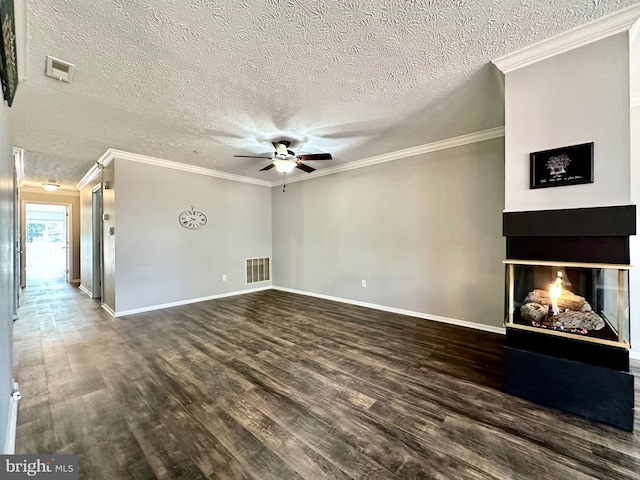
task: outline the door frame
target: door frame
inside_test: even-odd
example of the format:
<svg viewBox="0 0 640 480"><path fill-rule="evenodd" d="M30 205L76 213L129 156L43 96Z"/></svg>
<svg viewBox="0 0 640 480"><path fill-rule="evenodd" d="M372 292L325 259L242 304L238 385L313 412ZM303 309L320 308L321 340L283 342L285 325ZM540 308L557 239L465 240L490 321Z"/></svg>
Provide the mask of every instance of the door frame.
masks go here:
<svg viewBox="0 0 640 480"><path fill-rule="evenodd" d="M21 180L20 173L23 169L22 151L17 152L14 147L14 194L13 212L14 220L14 236L13 240L14 254L14 270L13 274L14 294L14 307L13 320L18 320L18 311L21 301L21 294L22 250L22 219L20 213L20 205L21 195L19 185ZM22 163L22 168L19 167Z"/></svg>
<svg viewBox="0 0 640 480"><path fill-rule="evenodd" d="M72 204L65 202L45 201L23 200L21 202L20 222L21 220L20 245L21 256L20 261L21 270L20 273L20 284L22 288L26 288L26 208L27 204L59 205L66 207L65 231L66 237L66 267L65 279L67 283L72 283L73 279L73 245Z"/></svg>
<svg viewBox="0 0 640 480"><path fill-rule="evenodd" d="M103 237L103 230L102 185L101 183L92 188L91 200L92 224L92 292L92 298L97 299L102 299L103 295Z"/></svg>

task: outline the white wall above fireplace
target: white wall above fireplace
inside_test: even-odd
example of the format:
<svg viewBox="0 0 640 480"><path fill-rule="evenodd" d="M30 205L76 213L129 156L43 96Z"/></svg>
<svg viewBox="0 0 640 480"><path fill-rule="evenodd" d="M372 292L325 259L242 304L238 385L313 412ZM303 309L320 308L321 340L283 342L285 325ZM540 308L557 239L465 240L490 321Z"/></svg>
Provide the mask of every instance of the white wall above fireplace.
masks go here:
<svg viewBox="0 0 640 480"><path fill-rule="evenodd" d="M631 203L630 172L630 77L629 32L623 32L507 73L505 80L505 116L506 120L505 155L505 211L516 211L625 205ZM594 141L594 183L531 190L529 186L530 167L529 154L532 152L562 147Z"/></svg>

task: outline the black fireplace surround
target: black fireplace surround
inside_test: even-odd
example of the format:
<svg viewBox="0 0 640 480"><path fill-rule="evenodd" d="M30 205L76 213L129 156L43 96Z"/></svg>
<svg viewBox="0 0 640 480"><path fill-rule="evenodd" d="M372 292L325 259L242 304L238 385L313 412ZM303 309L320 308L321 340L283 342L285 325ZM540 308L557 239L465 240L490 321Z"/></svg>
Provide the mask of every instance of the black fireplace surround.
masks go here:
<svg viewBox="0 0 640 480"><path fill-rule="evenodd" d="M629 370L629 350L618 346L595 344L576 338L548 335L543 332L525 331L507 327L504 352L505 362L505 378L504 389L509 393L526 399L629 431L633 429L634 407L634 379ZM508 260L547 261L628 265L630 261L629 236L636 234L636 205L621 206L520 212L504 212L503 217L503 233L506 238L506 255Z"/></svg>

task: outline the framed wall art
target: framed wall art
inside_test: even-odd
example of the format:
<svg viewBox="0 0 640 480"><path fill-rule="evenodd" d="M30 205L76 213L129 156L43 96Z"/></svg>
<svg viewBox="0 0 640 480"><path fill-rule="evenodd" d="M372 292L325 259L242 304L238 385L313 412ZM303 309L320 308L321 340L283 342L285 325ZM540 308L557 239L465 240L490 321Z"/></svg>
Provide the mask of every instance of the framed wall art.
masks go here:
<svg viewBox="0 0 640 480"><path fill-rule="evenodd" d="M0 47L0 79L2 84L3 96L10 108L12 105L18 82L15 30L14 9L13 0L0 0L0 14L1 36L2 45Z"/></svg>
<svg viewBox="0 0 640 480"><path fill-rule="evenodd" d="M594 142L530 153L530 189L572 185L590 183L594 183L593 162Z"/></svg>

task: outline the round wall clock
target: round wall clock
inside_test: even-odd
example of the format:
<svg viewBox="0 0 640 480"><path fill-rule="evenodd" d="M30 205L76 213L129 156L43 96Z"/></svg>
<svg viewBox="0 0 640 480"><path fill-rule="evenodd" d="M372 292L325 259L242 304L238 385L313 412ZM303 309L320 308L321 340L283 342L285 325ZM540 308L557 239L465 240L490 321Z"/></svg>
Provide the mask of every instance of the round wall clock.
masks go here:
<svg viewBox="0 0 640 480"><path fill-rule="evenodd" d="M195 229L204 227L207 223L207 219L206 215L202 212L195 210L195 206L191 206L191 209L181 212L179 216L179 221L182 226L186 228Z"/></svg>

